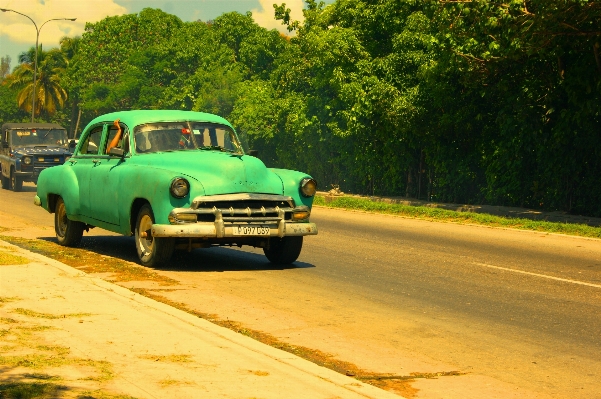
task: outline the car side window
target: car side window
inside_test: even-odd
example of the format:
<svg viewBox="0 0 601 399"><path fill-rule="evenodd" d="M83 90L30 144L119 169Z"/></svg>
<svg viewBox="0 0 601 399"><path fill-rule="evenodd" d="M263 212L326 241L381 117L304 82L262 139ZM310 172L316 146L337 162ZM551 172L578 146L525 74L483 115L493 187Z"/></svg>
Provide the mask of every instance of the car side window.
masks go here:
<svg viewBox="0 0 601 399"><path fill-rule="evenodd" d="M102 137L103 127L99 126L92 129L85 139L80 148L79 154L92 154L96 155L99 151L99 145Z"/></svg>

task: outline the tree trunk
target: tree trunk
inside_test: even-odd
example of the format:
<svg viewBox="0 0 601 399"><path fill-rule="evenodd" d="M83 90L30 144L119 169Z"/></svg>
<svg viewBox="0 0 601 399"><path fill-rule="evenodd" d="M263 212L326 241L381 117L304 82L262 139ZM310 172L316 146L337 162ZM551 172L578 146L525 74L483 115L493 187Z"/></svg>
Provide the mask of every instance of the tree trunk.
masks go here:
<svg viewBox="0 0 601 399"><path fill-rule="evenodd" d="M79 125L82 112L81 108L79 108L79 110L76 124L74 132L74 137L72 138L76 138L78 129L79 129Z"/></svg>
<svg viewBox="0 0 601 399"><path fill-rule="evenodd" d="M74 139L76 134L75 126L74 126L73 122L76 116L78 110L77 103L77 98L74 98L72 104L71 115L70 122L69 137L70 139Z"/></svg>

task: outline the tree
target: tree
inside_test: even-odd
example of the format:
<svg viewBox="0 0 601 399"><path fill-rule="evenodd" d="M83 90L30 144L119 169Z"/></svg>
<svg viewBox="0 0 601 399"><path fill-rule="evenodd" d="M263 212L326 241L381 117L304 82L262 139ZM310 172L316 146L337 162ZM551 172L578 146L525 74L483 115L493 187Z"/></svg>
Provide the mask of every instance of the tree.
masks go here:
<svg viewBox="0 0 601 399"><path fill-rule="evenodd" d="M36 101L36 108L34 114L40 115L42 112L48 115L54 114L57 110L63 106L68 96L66 91L61 84L61 79L67 65L67 61L59 49L53 49L47 52L43 50L40 45L38 52L38 61L37 78L35 91ZM35 48L31 48L28 52L22 53L19 58L20 64L14 71L9 80L9 87L19 88L20 90L17 100L19 107L27 112L31 112L31 101L33 89L33 83Z"/></svg>
<svg viewBox="0 0 601 399"><path fill-rule="evenodd" d="M601 208L597 199L601 193L597 178L601 173L600 153L601 138L597 132L601 131L601 117L598 105L601 98L601 63L599 57L599 43L601 36L601 2L580 0L541 0L497 2L479 0L466 3L440 1L432 14L442 49L440 66L461 72L456 87L461 87L465 98L478 99L489 114L482 151L487 184L482 188L488 202L601 214Z"/></svg>

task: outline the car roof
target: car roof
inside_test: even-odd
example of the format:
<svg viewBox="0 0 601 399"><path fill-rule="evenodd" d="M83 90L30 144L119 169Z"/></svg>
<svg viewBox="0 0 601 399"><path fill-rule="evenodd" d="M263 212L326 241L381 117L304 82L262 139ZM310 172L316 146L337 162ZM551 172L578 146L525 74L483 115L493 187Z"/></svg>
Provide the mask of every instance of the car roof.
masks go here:
<svg viewBox="0 0 601 399"><path fill-rule="evenodd" d="M47 129L51 128L58 129L64 129L63 127L57 124L53 123L42 123L20 122L15 123L7 123L3 124L1 128L2 130L7 129Z"/></svg>
<svg viewBox="0 0 601 399"><path fill-rule="evenodd" d="M113 121L118 119L130 128L146 123L161 122L184 121L194 121L215 123L224 124L231 127L230 123L225 119L216 115L208 113L191 111L171 110L133 110L131 111L120 111L102 115L96 118L89 123L90 125L102 122Z"/></svg>

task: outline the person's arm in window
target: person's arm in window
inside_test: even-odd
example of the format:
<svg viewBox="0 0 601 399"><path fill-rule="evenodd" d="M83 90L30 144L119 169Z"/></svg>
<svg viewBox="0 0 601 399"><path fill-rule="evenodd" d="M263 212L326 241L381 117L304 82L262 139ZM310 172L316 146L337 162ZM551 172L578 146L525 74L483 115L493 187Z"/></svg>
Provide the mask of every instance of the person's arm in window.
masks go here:
<svg viewBox="0 0 601 399"><path fill-rule="evenodd" d="M106 150L106 154L109 154L110 150L118 145L119 141L121 140L122 134L122 129L119 123L119 119L116 119L113 124L117 129L118 130L115 136L112 141L108 144Z"/></svg>

